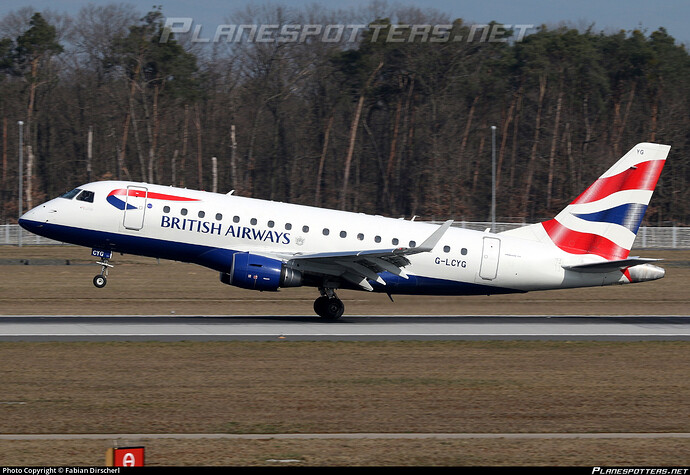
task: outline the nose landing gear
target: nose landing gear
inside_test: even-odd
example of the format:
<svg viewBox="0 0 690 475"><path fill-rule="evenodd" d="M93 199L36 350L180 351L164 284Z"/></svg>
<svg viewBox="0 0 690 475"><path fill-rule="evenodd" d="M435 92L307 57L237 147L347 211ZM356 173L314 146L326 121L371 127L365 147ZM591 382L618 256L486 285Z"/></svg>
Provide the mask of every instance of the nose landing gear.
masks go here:
<svg viewBox="0 0 690 475"><path fill-rule="evenodd" d="M100 274L95 276L93 280L93 284L98 288L103 288L107 283L107 279L105 275Z"/></svg>
<svg viewBox="0 0 690 475"><path fill-rule="evenodd" d="M95 287L99 288L103 288L107 283L107 277L109 268L115 267L113 265L109 264L109 260L112 255L112 251L103 251L94 249L92 252L92 256L99 257L102 259L96 263L101 265L101 273L97 275L93 278L93 283Z"/></svg>

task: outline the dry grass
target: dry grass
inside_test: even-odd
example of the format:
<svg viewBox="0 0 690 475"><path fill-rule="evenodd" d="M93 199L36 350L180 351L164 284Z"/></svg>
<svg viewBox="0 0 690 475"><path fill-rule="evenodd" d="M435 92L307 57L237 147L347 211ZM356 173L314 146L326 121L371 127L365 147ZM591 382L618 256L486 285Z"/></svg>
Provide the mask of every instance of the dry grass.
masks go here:
<svg viewBox="0 0 690 475"><path fill-rule="evenodd" d="M331 466L520 466L687 466L690 443L689 439L631 440L608 439L604 440L548 440L380 440L253 440L201 440L142 439L133 442L146 447L146 463L150 466ZM104 464L106 448L113 445L103 441L84 440L80 441L53 441L49 443L32 441L0 441L0 461L1 465L68 466L95 466Z"/></svg>
<svg viewBox="0 0 690 475"><path fill-rule="evenodd" d="M20 401L26 404L1 407L0 433L108 433L187 432L191 433L454 432L689 432L690 410L686 401L690 386L690 342L627 343L465 342L240 342L126 343L0 343L2 374L1 401Z"/></svg>
<svg viewBox="0 0 690 475"><path fill-rule="evenodd" d="M0 433L103 433L452 432L690 432L690 405L686 402L690 386L690 343L684 342L279 342L147 343L0 343ZM295 465L685 465L690 458L689 439L637 440L273 440L266 441L210 440L144 440L150 465L271 465L270 459L296 459ZM275 294L256 294L221 285L214 272L181 263L158 263L154 260L119 255L107 288L95 289L90 282L97 266L0 265L0 302L2 314L168 314L312 314L313 289L291 289ZM686 314L688 306L687 253L660 253L669 259L665 280L631 286L537 293L515 296L434 298L432 308L424 298L400 297L392 305L385 296L344 291L349 313L462 314L536 313L589 314ZM99 441L0 441L0 465L102 465L107 444ZM89 262L87 249L63 248L0 248L0 259L21 258L44 259L60 257Z"/></svg>
<svg viewBox="0 0 690 475"><path fill-rule="evenodd" d="M690 407L686 402L690 384L690 342L645 342L623 343L581 342L243 342L181 343L0 343L2 361L0 401L24 404L0 404L0 433L254 433L407 432L690 432ZM195 455L199 441L148 441L145 445L161 449L161 456L150 454L151 464L261 464L261 457L299 459L308 464L341 464L350 453L355 464L525 464L552 463L574 445L584 449L565 458L560 463L600 464L602 459L635 464L662 463L681 466L690 456L688 440L647 441L543 441L553 452L541 452L532 441L386 441L213 441L215 447L252 447L238 452ZM70 464L81 463L80 442L60 442L76 456ZM349 447L344 453L315 451L318 447ZM633 447L664 447L649 453L636 452ZM21 465L36 461L21 454ZM456 451L439 457L445 447ZM41 443L22 442L27 448ZM636 455L624 460L622 452ZM524 454L518 447L532 447ZM472 453L465 457L463 446Z"/></svg>

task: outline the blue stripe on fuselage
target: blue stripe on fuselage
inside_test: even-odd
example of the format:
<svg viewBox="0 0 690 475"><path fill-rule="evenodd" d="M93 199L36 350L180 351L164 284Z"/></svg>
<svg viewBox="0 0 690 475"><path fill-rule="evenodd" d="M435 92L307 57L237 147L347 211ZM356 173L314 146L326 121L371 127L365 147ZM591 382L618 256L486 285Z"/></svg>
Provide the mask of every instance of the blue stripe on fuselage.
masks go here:
<svg viewBox="0 0 690 475"><path fill-rule="evenodd" d="M238 251L207 246L115 233L106 232L33 221L23 219L18 223L30 232L56 240L82 246L123 253L193 263L221 272L230 272L232 257ZM405 279L388 272L384 272L380 274L388 285L382 285L373 281L369 281L376 292L392 294L428 295L479 295L517 293L523 293L525 291L414 275L410 275ZM344 287L358 290L362 289L344 283Z"/></svg>
<svg viewBox="0 0 690 475"><path fill-rule="evenodd" d="M383 272L379 274L386 283L386 286L371 280L369 282L376 292L393 294L450 296L455 295L483 295L517 293L524 293L525 291L500 287L488 286L467 282L463 282L416 275L408 275L408 279L403 278L388 272Z"/></svg>
<svg viewBox="0 0 690 475"><path fill-rule="evenodd" d="M117 208L121 210L124 210L126 205L127 210L134 209L136 209L136 207L130 204L126 204L125 201L122 200L118 198L113 195L109 195L106 199L108 203L109 203Z"/></svg>

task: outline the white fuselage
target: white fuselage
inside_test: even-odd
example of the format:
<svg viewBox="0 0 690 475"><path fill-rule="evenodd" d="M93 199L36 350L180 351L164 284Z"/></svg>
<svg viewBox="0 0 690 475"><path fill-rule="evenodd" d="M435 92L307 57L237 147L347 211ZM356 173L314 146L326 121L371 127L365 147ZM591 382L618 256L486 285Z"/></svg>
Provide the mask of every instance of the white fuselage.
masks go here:
<svg viewBox="0 0 690 475"><path fill-rule="evenodd" d="M79 189L93 191L93 202L58 197L33 209L22 217L23 225L32 231L58 240L105 250L197 263L221 272L228 272L232 252L247 252L289 262L294 256L343 251L355 252L420 246L439 226L434 224L248 198L142 183L107 181L85 184ZM604 273L569 272L562 266L601 261L599 256L568 254L552 244L524 238L450 227L431 251L408 256L409 264L403 269L411 279L389 279L389 285L374 285L374 290L390 293L459 294L485 294L626 283L630 281L620 270ZM142 197L112 194L128 187L142 190Z"/></svg>

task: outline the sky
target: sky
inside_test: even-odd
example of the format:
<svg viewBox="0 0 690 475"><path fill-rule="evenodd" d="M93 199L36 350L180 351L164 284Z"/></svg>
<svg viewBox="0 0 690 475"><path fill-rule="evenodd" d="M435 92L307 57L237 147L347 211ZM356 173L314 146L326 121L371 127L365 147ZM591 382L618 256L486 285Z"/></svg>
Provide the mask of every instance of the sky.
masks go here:
<svg viewBox="0 0 690 475"><path fill-rule="evenodd" d="M464 0L389 0L388 5L414 6L423 9L432 8L447 15L452 19L461 18L467 23L483 24L494 20L507 25L540 25L557 26L563 22L570 26L585 28L593 24L595 32L603 31L609 33L624 30L642 29L648 34L663 26L678 42L690 47L690 0L628 0L624 1L604 0ZM243 9L249 2L258 5L274 4L300 8L316 3L328 10L346 9L369 5L372 0L272 0L268 1L259 0L252 2L228 0L152 0L148 2L141 2L122 0L31 0L16 2L5 1L0 4L0 17L11 11L30 5L37 10L50 9L59 13L76 14L81 7L89 3L100 5L112 3L133 3L144 13L153 5L162 5L165 17L192 17L194 25L203 24L203 31L213 32L218 25L226 23L229 13Z"/></svg>

